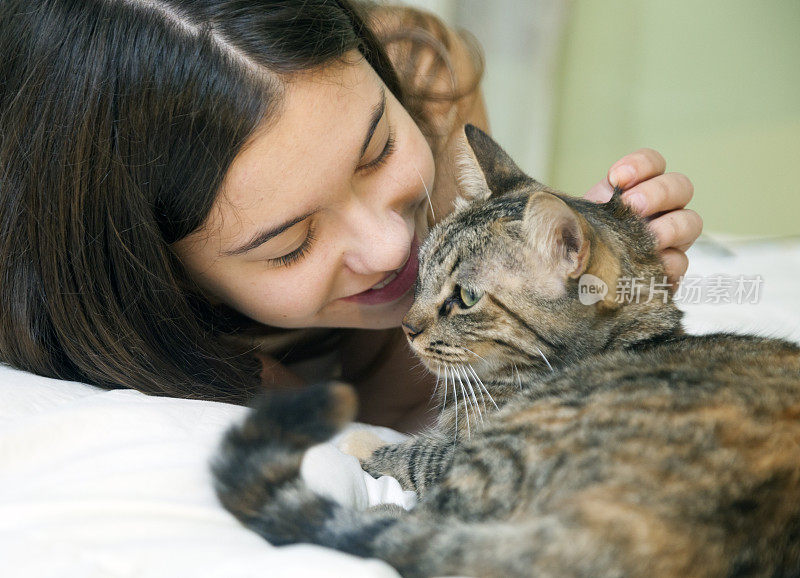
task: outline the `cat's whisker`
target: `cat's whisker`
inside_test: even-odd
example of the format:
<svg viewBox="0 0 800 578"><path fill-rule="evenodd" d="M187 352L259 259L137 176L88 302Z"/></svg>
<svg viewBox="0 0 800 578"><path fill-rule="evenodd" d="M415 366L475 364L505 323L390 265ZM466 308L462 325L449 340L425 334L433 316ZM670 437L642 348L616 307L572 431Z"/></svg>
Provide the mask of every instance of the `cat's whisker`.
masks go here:
<svg viewBox="0 0 800 578"><path fill-rule="evenodd" d="M473 401L473 415L477 410L478 417L481 422L483 422L483 417L479 402L475 393L474 389L474 385L469 375L463 365L460 368L461 373L464 377Z"/></svg>
<svg viewBox="0 0 800 578"><path fill-rule="evenodd" d="M491 394L470 364L469 368L477 380L479 385L489 398L495 407L495 408L499 410L499 408L496 403Z"/></svg>
<svg viewBox="0 0 800 578"><path fill-rule="evenodd" d="M496 403L494 401L485 386L480 379L474 369L471 364L467 364L470 370L475 377L482 388L489 396L493 404L497 407ZM488 364L488 361L484 358L470 349L464 346L460 346L465 350L484 362ZM484 401L484 408L485 406L485 399ZM481 393L482 397L483 395L482 391ZM478 390L481 391L481 389Z"/></svg>
<svg viewBox="0 0 800 578"><path fill-rule="evenodd" d="M423 185L427 198L432 215L432 219L435 223L436 219L431 198L430 193L419 170L417 168L412 161L412 165L415 169Z"/></svg>
<svg viewBox="0 0 800 578"><path fill-rule="evenodd" d="M459 386L461 390L464 401L464 406L466 415L467 425L467 439L471 438L470 425L471 427L470 413L475 413L470 411L472 403L467 393L460 375L457 370L457 366L453 365L453 369L456 377L459 383Z"/></svg>
<svg viewBox="0 0 800 578"><path fill-rule="evenodd" d="M421 361L417 362L419 363L416 363L410 367L410 371L416 371L420 369L425 373L429 373L430 371L425 364Z"/></svg>
<svg viewBox="0 0 800 578"><path fill-rule="evenodd" d="M474 391L471 383L465 371L464 370L463 365L459 365L457 368L461 377L463 377L463 381L466 385L466 390L470 400L470 406L474 417L477 412L481 418L480 413L479 407L477 407L477 399L474 395Z"/></svg>
<svg viewBox="0 0 800 578"><path fill-rule="evenodd" d="M442 412L444 412L446 405L449 386L448 379L448 369L446 363L444 366L444 394L443 399Z"/></svg>
<svg viewBox="0 0 800 578"><path fill-rule="evenodd" d="M554 372L554 370L550 363L544 354L538 346L534 345L541 356L551 371L552 372Z"/></svg>
<svg viewBox="0 0 800 578"><path fill-rule="evenodd" d="M522 390L522 385L519 371L515 363L512 363L517 379L519 389Z"/></svg>
<svg viewBox="0 0 800 578"><path fill-rule="evenodd" d="M440 373L441 369L441 364L437 362L436 381L429 403L432 402L438 392L439 387L441 379ZM445 394L446 396L446 389Z"/></svg>
<svg viewBox="0 0 800 578"><path fill-rule="evenodd" d="M465 350L477 357L486 363L488 363L485 359L473 351L468 348L462 346Z"/></svg>
<svg viewBox="0 0 800 578"><path fill-rule="evenodd" d="M457 391L455 386L455 382L453 379L453 386L454 404L455 416L454 439L454 445L456 444L458 432L458 400ZM451 378L452 376L452 368L448 373L448 368L451 368L449 363L445 365L446 379Z"/></svg>
<svg viewBox="0 0 800 578"><path fill-rule="evenodd" d="M466 364L463 369L470 375L476 379L475 385L476 385L479 394L480 394L482 403L485 411L487 411L485 396L481 387L480 380L474 370L470 364Z"/></svg>
<svg viewBox="0 0 800 578"><path fill-rule="evenodd" d="M499 406L497 406L497 405L491 394L488 390L485 385L481 384L481 386L483 390L489 398L490 400L497 410L499 410Z"/></svg>
<svg viewBox="0 0 800 578"><path fill-rule="evenodd" d="M464 401L464 405L467 423L467 439L471 438L470 415L469 417L470 412L468 406L468 396L464 387L463 382L460 376L456 370L455 366L453 366L454 373L459 382Z"/></svg>
<svg viewBox="0 0 800 578"><path fill-rule="evenodd" d="M476 409L481 423L483 423L483 417L474 389L471 379L464 366L459 366L459 370L465 379L468 386L474 402L474 406L473 414Z"/></svg>
<svg viewBox="0 0 800 578"><path fill-rule="evenodd" d="M448 385L446 377L446 366L445 369L445 377L443 380L443 386L444 390L441 414L443 414L445 410L446 406L448 390ZM437 367L438 370L441 371L441 363Z"/></svg>

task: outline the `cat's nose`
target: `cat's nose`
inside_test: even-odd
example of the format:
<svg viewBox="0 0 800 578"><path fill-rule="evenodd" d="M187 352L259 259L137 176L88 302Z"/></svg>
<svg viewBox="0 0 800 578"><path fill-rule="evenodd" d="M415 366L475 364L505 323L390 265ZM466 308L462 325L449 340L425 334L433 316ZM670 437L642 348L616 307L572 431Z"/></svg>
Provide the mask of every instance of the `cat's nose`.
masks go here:
<svg viewBox="0 0 800 578"><path fill-rule="evenodd" d="M424 328L419 329L403 320L402 327L407 336L410 341L412 341L419 335L424 331Z"/></svg>

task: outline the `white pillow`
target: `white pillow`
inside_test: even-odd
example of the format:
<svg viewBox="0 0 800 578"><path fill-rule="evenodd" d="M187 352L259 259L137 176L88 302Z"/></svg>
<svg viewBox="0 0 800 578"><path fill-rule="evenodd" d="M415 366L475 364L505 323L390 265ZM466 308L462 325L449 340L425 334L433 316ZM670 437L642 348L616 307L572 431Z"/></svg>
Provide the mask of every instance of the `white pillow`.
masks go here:
<svg viewBox="0 0 800 578"><path fill-rule="evenodd" d="M84 384L47 379L0 365L0 575L34 577L206 577L323 576L398 576L383 562L361 559L311 545L275 548L238 522L217 503L207 465L226 427L243 416L245 408L218 403L147 396L132 390L105 391ZM361 471L356 460L330 446L314 449L303 469L313 487L328 486L328 494L355 508L385 501L413 505L413 493L404 493L393 478L372 479ZM391 441L403 437L381 427L374 430Z"/></svg>

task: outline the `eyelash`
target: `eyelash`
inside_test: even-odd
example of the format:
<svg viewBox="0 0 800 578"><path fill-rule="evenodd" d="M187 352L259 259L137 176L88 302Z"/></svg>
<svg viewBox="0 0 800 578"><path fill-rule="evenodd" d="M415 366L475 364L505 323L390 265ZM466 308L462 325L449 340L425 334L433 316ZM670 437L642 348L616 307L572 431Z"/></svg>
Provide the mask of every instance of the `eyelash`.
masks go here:
<svg viewBox="0 0 800 578"><path fill-rule="evenodd" d="M307 253L313 243L316 239L314 225L312 223L304 240L298 248L285 255L267 260L272 265L284 267L290 266L300 261Z"/></svg>
<svg viewBox="0 0 800 578"><path fill-rule="evenodd" d="M358 169L360 172L368 174L385 164L388 159L394 151L396 142L395 139L395 133L393 129L390 129L389 137L388 137L387 142L384 148L376 158Z"/></svg>
<svg viewBox="0 0 800 578"><path fill-rule="evenodd" d="M287 254L276 258L268 259L269 263L273 265L284 267L290 266L300 261L307 253L313 243L316 239L313 224L312 224L303 242L298 248ZM394 130L390 128L390 133L385 146L378 157L358 169L363 173L370 173L386 163L388 159L394 151L396 143Z"/></svg>

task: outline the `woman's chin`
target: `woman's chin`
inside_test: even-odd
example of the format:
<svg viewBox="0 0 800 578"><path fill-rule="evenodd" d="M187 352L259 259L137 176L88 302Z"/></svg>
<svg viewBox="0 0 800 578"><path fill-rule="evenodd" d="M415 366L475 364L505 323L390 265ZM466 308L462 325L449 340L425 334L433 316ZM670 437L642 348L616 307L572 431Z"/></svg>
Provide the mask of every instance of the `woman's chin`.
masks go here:
<svg viewBox="0 0 800 578"><path fill-rule="evenodd" d="M370 329L376 330L393 328L401 325L403 318L411 306L414 298L413 289L401 297L391 303L376 305L366 305L360 304L357 309L348 318L343 320L343 327Z"/></svg>
<svg viewBox="0 0 800 578"><path fill-rule="evenodd" d="M413 288L396 300L387 303L375 304L356 303L339 300L335 303L335 307L326 308L313 317L295 318L288 317L261 319L256 316L250 317L269 326L291 329L321 327L379 330L399 327L404 316L411 306L414 298Z"/></svg>

